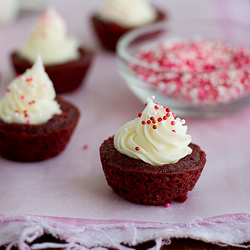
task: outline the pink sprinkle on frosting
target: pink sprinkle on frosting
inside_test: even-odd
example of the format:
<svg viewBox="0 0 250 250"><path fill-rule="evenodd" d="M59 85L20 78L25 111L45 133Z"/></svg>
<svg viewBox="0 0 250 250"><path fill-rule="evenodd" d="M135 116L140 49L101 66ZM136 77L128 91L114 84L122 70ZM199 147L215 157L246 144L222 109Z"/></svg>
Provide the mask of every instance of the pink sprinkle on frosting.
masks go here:
<svg viewBox="0 0 250 250"><path fill-rule="evenodd" d="M33 78L27 78L26 81L28 82L33 81Z"/></svg>

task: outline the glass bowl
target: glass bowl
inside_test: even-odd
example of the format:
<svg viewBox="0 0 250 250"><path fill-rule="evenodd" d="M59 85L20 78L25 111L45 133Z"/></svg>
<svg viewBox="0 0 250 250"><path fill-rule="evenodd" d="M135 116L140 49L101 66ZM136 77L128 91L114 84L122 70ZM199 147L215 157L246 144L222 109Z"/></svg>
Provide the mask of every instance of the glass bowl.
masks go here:
<svg viewBox="0 0 250 250"><path fill-rule="evenodd" d="M250 100L250 33L248 28L236 24L216 23L212 23L193 21L184 21L181 23L176 23L164 22L137 29L126 33L119 41L117 46L118 64L118 71L131 91L143 102L149 96L154 95L159 103L172 109L178 116L189 117L213 117L234 112L249 104ZM138 59L138 53L144 52L148 52L164 44L170 45L177 41L188 41L191 39L194 41L214 41L221 42L227 46L233 47L239 54L244 52L245 59L236 67L231 65L227 68L220 68L204 70L190 70L184 67L176 68L164 67L154 62L149 63ZM189 82L195 82L195 87L189 86L189 91L187 95L187 85L186 80L189 76ZM213 88L214 94L210 93L210 87ZM211 95L218 95L212 99ZM209 82L209 87L205 82ZM154 82L150 81L154 78ZM224 77L224 83L222 78Z"/></svg>

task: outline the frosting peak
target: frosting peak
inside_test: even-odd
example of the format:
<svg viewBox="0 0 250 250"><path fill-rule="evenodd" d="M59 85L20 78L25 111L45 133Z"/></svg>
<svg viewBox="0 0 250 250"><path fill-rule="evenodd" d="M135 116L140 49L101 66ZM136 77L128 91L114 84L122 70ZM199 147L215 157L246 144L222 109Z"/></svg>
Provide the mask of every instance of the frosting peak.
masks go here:
<svg viewBox="0 0 250 250"><path fill-rule="evenodd" d="M43 62L46 65L58 64L77 59L79 56L78 47L78 43L75 38L68 36L67 32L67 28L65 23L62 17L56 12L54 8L50 7L41 15L34 27L32 31L28 40L24 43L19 52L19 55L25 59L29 60L30 62L34 62L38 54L42 54Z"/></svg>
<svg viewBox="0 0 250 250"><path fill-rule="evenodd" d="M114 146L119 152L133 158L142 160L153 165L173 164L192 152L192 148L188 147L191 141L191 136L186 134L187 130L187 126L185 125L185 120L179 118L175 118L176 116L169 108L161 106L158 104L153 102L155 96L147 97L147 103L142 113L139 113L137 118L127 123L120 128L115 135L114 140Z"/></svg>
<svg viewBox="0 0 250 250"><path fill-rule="evenodd" d="M53 84L44 70L44 68L40 54L31 69L27 69L23 75L20 75L11 82L7 88L5 95L0 101L0 119L7 123L32 124L39 124L46 123L50 119L56 114L61 114L62 112L59 105L55 99L56 94L54 89Z"/></svg>
<svg viewBox="0 0 250 250"><path fill-rule="evenodd" d="M155 10L147 1L148 0L107 0L106 3L100 11L99 14L102 19L108 21L114 22L122 26L127 27L134 27L144 25L155 21L157 17L157 14Z"/></svg>

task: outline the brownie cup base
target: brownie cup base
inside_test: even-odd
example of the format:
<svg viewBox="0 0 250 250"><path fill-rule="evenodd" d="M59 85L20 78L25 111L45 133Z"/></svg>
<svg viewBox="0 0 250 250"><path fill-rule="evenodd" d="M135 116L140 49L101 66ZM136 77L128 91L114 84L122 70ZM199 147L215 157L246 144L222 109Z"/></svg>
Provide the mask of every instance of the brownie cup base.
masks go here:
<svg viewBox="0 0 250 250"><path fill-rule="evenodd" d="M171 164L166 164L162 166L156 166L144 162L138 159L130 158L114 149L113 137L111 137L104 141L100 148L100 156L104 173L108 184L116 193L125 199L134 203L148 205L154 205L158 206L170 203L174 200L184 202L187 198L187 193L193 189L201 173L206 162L206 155L200 148L200 147L192 143L189 145L192 149L192 153L181 159L177 163Z"/></svg>
<svg viewBox="0 0 250 250"><path fill-rule="evenodd" d="M75 91L82 83L84 79L92 60L93 54L92 52L87 50L83 48L79 48L80 58L75 60L70 61L66 63L54 65L45 66L45 70L49 77L53 83L56 93L58 94ZM11 54L11 60L16 74L23 74L27 69L32 67L32 63L20 57L16 51Z"/></svg>
<svg viewBox="0 0 250 250"><path fill-rule="evenodd" d="M55 115L46 123L40 125L18 124L12 124L6 123L0 120L0 156L13 161L24 162L34 162L46 160L57 155L63 151L67 144L73 132L79 118L80 114L77 108L71 104L61 99L57 99L63 111L61 115Z"/></svg>
<svg viewBox="0 0 250 250"><path fill-rule="evenodd" d="M131 30L135 28L127 28L119 25L113 22L111 22L103 21L97 14L92 16L91 21L92 25L97 36L99 41L103 48L111 52L115 52L116 50L116 46L119 39L122 35ZM153 23L158 22L164 20L166 17L164 13L158 10L157 11L157 19Z"/></svg>

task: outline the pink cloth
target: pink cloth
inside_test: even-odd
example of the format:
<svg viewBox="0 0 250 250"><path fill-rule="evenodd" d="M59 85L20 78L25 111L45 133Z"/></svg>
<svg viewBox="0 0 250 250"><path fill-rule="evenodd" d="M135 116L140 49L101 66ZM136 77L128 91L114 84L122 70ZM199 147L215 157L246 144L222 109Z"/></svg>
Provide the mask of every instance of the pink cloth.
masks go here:
<svg viewBox="0 0 250 250"><path fill-rule="evenodd" d="M120 243L136 244L151 239L157 239L155 249L159 249L162 244L167 243L171 237L188 237L218 244L238 245L244 242L250 241L250 192L249 143L250 107L246 108L239 112L226 117L208 120L189 120L187 124L194 143L200 145L207 155L207 163L199 180L184 204L173 202L169 208L137 205L124 200L113 192L106 183L99 159L99 147L103 140L114 134L121 125L134 118L143 108L143 104L132 95L117 72L116 60L114 55L99 51L85 81L85 85L72 94L64 94L64 98L75 103L81 111L80 121L65 151L57 157L43 162L35 163L18 163L0 159L0 239L0 244L16 244L22 249L34 249L59 246L46 244L29 246L24 242L29 242L46 232L65 240L68 248L80 245L82 249L99 246L124 248ZM249 23L248 16L250 9L250 2L225 0L203 1L195 0L189 1L158 1L154 4L163 5L173 21L181 17L211 19L218 17L226 21L230 20ZM14 76L9 61L9 53L17 48L27 35L32 23L37 18L37 13L22 16L16 23L0 29L0 68L2 77L1 86L2 92ZM55 4L68 22L70 31L78 36L85 45L96 44L88 23L89 14L100 6L101 1L73 1L58 1L50 1ZM178 4L183 4L183 8L179 8ZM86 150L83 145L89 145Z"/></svg>
<svg viewBox="0 0 250 250"><path fill-rule="evenodd" d="M159 250L162 245L171 243L171 238L190 238L223 246L227 245L248 247L239 243L250 242L250 214L236 214L234 215L224 215L206 219L197 218L189 222L177 223L158 223L131 221L101 220L93 220L56 217L25 215L18 215L12 216L4 215L0 216L0 245L7 245L7 249L11 249L12 246L17 246L19 250L36 249L60 248L71 249L86 249L101 248L99 249L113 248L122 250L128 248L121 244L121 242L131 246L150 240L155 240L156 244L152 249ZM45 234L52 235L59 242L48 242L32 243Z"/></svg>

